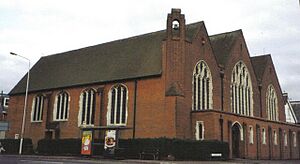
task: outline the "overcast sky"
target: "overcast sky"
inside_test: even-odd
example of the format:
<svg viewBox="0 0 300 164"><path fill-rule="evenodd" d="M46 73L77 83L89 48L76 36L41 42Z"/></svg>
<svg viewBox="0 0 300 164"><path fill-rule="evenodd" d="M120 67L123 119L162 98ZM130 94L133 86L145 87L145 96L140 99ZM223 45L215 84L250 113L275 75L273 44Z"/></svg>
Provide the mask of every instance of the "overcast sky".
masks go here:
<svg viewBox="0 0 300 164"><path fill-rule="evenodd" d="M186 23L191 23L200 21L204 21L209 35L242 29L247 43L250 54L253 56L265 53L271 53L273 59L282 90L289 93L289 97L294 100L300 100L300 89L299 85L300 79L300 9L299 0L211 0L207 1L201 0L146 0L109 0L105 1L95 0L86 0L82 1L68 0L0 0L0 91L9 92L26 73L28 66L26 61L18 57L9 55L9 52L14 52L30 59L33 66L42 56L44 56L76 49L115 40L159 30L165 29L167 14L171 12L171 8L181 8L183 15L185 13Z"/></svg>

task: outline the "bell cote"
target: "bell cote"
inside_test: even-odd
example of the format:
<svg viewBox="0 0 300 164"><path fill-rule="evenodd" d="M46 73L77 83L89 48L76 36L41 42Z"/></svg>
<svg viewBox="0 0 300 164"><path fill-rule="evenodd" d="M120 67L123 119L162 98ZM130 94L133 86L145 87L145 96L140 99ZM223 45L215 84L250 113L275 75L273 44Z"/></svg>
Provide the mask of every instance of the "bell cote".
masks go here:
<svg viewBox="0 0 300 164"><path fill-rule="evenodd" d="M172 8L171 13L168 14L167 23L167 39L184 39L185 37L185 17L182 13L181 15L181 9L173 9Z"/></svg>

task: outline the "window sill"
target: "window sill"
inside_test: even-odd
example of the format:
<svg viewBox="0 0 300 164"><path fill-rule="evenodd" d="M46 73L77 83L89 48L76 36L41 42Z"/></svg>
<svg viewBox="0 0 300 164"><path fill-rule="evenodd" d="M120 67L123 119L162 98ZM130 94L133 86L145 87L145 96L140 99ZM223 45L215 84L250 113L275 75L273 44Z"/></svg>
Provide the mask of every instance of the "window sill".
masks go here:
<svg viewBox="0 0 300 164"><path fill-rule="evenodd" d="M126 126L126 124L108 124L106 125L113 126Z"/></svg>
<svg viewBox="0 0 300 164"><path fill-rule="evenodd" d="M95 125L94 124L84 125L80 124L82 125L77 126L81 128L90 127L94 127Z"/></svg>
<svg viewBox="0 0 300 164"><path fill-rule="evenodd" d="M69 120L67 119L65 120L52 120L55 122L67 122Z"/></svg>
<svg viewBox="0 0 300 164"><path fill-rule="evenodd" d="M42 123L44 121L31 121L31 123Z"/></svg>

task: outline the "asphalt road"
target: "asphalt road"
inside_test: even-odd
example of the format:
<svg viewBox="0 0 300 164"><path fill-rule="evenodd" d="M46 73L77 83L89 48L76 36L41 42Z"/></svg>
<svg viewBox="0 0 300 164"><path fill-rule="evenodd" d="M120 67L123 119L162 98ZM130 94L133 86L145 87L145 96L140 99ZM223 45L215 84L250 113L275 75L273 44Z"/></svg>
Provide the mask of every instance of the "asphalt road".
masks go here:
<svg viewBox="0 0 300 164"><path fill-rule="evenodd" d="M81 157L53 156L33 156L21 155L23 156L15 155L0 155L0 164L200 164L242 164L240 163L252 164L300 164L300 160L256 160L238 159L226 161L170 161L138 160L116 160L110 159L88 158Z"/></svg>
<svg viewBox="0 0 300 164"><path fill-rule="evenodd" d="M0 164L121 164L124 162L122 161L113 160L105 159L98 160L96 159L83 159L68 157L50 157L42 156L38 157L34 156L1 156L0 154Z"/></svg>

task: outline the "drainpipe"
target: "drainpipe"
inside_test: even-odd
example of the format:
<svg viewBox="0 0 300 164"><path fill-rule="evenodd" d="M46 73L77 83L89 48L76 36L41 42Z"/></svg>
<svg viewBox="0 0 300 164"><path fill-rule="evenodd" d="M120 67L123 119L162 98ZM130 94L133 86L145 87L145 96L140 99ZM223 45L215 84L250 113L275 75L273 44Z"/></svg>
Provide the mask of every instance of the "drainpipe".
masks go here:
<svg viewBox="0 0 300 164"><path fill-rule="evenodd" d="M263 117L262 114L263 110L262 112L262 85L260 82L259 84L258 88L259 86L259 90L260 104L260 117L262 118Z"/></svg>
<svg viewBox="0 0 300 164"><path fill-rule="evenodd" d="M260 127L257 123L256 125L256 159L258 160L260 158L259 155L261 153L260 148L261 143L260 145L261 138L260 135Z"/></svg>
<svg viewBox="0 0 300 164"><path fill-rule="evenodd" d="M219 120L220 125L220 129L221 133L220 131L221 135L220 137L222 138L220 138L222 142L224 141L223 138L223 120L224 122L223 117L221 114Z"/></svg>
<svg viewBox="0 0 300 164"><path fill-rule="evenodd" d="M221 111L224 111L224 67L222 66L220 66L221 70L220 70L221 84Z"/></svg>
<svg viewBox="0 0 300 164"><path fill-rule="evenodd" d="M137 83L138 83L136 79L134 82L134 108L133 123L133 134L132 138L135 139L136 127L136 117L137 103Z"/></svg>

